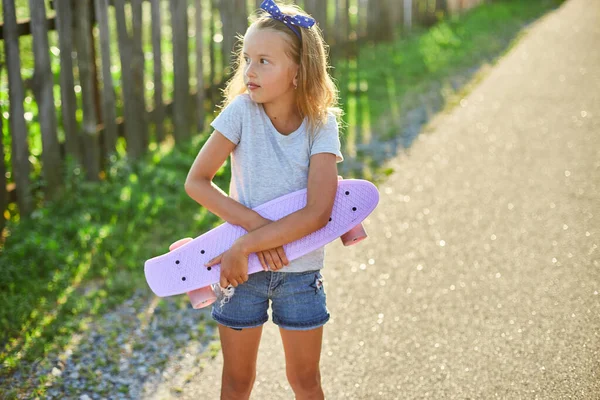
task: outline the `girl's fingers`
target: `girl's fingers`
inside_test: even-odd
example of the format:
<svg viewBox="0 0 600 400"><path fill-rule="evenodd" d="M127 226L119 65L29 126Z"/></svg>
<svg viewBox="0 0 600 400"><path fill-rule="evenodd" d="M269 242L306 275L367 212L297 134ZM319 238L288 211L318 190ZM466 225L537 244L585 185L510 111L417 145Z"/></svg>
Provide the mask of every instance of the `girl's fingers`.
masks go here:
<svg viewBox="0 0 600 400"><path fill-rule="evenodd" d="M289 265L289 260L288 260L284 250L283 247L278 247L276 250L282 262L285 266Z"/></svg>
<svg viewBox="0 0 600 400"><path fill-rule="evenodd" d="M268 267L265 260L265 257L262 251L256 253L262 266L264 271L268 271Z"/></svg>
<svg viewBox="0 0 600 400"><path fill-rule="evenodd" d="M226 288L230 285L234 287L236 287L238 286L238 282L237 280L233 278L229 278L229 279L222 276L221 276L220 280L220 284L221 288Z"/></svg>
<svg viewBox="0 0 600 400"><path fill-rule="evenodd" d="M222 255L219 255L211 260L205 264L206 267L221 263L222 258Z"/></svg>
<svg viewBox="0 0 600 400"><path fill-rule="evenodd" d="M279 255L276 249L271 249L269 251L274 261L276 270L277 269L281 269L283 265Z"/></svg>
<svg viewBox="0 0 600 400"><path fill-rule="evenodd" d="M269 251L265 251L263 252L266 260L266 262L271 269L274 269L275 265L272 257Z"/></svg>
<svg viewBox="0 0 600 400"><path fill-rule="evenodd" d="M227 288L229 284L229 282L225 277L221 276L220 278L220 282L219 283L221 288Z"/></svg>

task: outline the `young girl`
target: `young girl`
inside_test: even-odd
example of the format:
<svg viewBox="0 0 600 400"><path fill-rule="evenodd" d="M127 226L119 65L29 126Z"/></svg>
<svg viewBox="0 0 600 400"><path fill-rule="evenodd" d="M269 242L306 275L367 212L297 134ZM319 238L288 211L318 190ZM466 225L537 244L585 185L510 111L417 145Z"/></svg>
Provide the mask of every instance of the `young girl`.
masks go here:
<svg viewBox="0 0 600 400"><path fill-rule="evenodd" d="M233 296L225 298L227 290L217 288L218 301L213 304L212 315L218 324L224 360L221 399L245 399L249 397L255 378L257 353L263 325L268 319L269 300L271 301L273 322L279 326L285 353L287 377L297 399L323 399L319 367L323 326L330 319L320 270L323 266L324 247L292 261L288 261L282 246L316 231L328 223L337 188L337 162L343 161L338 132L337 90L329 75L324 42L320 30L311 17L296 6L278 6L271 0L264 0L258 15L245 34L234 76L227 84L223 109L211 125L215 130L200 151L191 168L185 183L186 193L200 204L229 223L243 227L249 232L237 240L228 251L210 261L206 266L221 264L220 288L232 288ZM251 209L270 200L300 189L307 189L307 203L305 207L277 221L265 219ZM211 181L231 153L230 198ZM248 257L252 252L258 255L264 270L248 276Z"/></svg>

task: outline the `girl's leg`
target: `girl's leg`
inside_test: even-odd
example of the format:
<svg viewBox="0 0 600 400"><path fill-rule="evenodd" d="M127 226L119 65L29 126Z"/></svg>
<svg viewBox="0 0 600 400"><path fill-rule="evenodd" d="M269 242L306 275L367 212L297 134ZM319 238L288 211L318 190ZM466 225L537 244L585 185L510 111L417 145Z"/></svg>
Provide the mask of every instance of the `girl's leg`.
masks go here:
<svg viewBox="0 0 600 400"><path fill-rule="evenodd" d="M248 399L254 384L256 373L256 364L257 356L262 330L262 326L237 330L218 324L221 344L224 360L221 391L221 400L229 400Z"/></svg>
<svg viewBox="0 0 600 400"><path fill-rule="evenodd" d="M286 365L286 374L289 382L296 396L296 400L312 399L324 399L324 395L321 387L321 381L319 365L322 344L323 326L315 329L303 331L304 330L289 330L280 328L281 335L285 353Z"/></svg>

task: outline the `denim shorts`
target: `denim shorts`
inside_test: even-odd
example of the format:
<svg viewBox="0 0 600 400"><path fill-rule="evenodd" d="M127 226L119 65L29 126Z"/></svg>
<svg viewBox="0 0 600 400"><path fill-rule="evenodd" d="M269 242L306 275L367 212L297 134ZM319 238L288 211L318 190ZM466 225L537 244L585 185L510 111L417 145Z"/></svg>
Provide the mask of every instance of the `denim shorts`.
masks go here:
<svg viewBox="0 0 600 400"><path fill-rule="evenodd" d="M217 299L212 307L212 318L220 324L235 329L250 328L260 326L268 320L269 299L272 303L272 317L275 324L282 328L292 330L310 330L324 325L329 319L330 315L326 306L326 297L323 284L323 278L319 270L296 273L265 271L254 273L248 276L248 281L234 288L234 295L228 298L218 284L214 286Z"/></svg>

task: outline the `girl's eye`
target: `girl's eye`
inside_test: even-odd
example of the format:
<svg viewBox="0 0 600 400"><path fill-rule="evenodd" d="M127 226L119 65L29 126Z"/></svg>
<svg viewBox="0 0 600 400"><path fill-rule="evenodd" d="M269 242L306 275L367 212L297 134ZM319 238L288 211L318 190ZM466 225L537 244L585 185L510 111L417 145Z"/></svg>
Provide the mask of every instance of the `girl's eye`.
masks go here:
<svg viewBox="0 0 600 400"><path fill-rule="evenodd" d="M269 64L269 61L263 58L261 58L260 61L261 64ZM250 63L250 61L249 57L244 57L244 61L246 64Z"/></svg>

